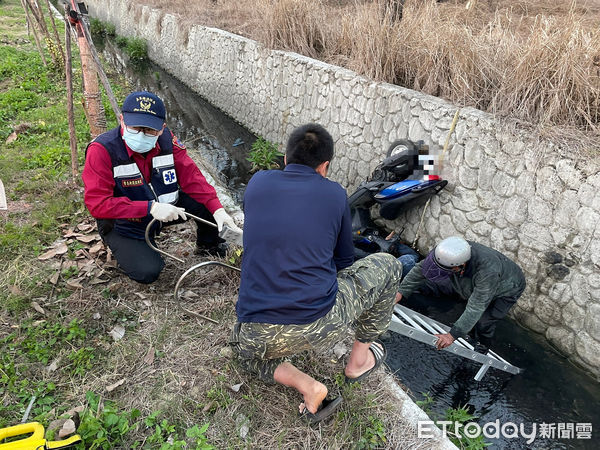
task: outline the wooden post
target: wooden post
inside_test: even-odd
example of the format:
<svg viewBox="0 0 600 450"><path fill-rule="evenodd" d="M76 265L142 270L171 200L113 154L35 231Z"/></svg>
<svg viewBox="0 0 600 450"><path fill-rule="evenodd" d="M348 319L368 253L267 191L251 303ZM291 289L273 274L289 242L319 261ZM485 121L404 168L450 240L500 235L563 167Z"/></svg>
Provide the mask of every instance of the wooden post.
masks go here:
<svg viewBox="0 0 600 450"><path fill-rule="evenodd" d="M99 89L97 73L95 69L94 61L91 55L90 46L83 30L82 20L78 20L76 26L78 43L82 68L84 109L87 117L90 128L90 133L93 139L107 130L107 126L104 108L101 101L101 94ZM80 14L76 3L72 0L71 4L72 10Z"/></svg>
<svg viewBox="0 0 600 450"><path fill-rule="evenodd" d="M53 32L55 38L56 44L59 50L63 63L65 63L65 53L64 53L60 38L59 37L53 13L52 12L52 7L50 4L49 0L46 0L46 4L48 8L49 14L51 21Z"/></svg>
<svg viewBox="0 0 600 450"><path fill-rule="evenodd" d="M48 29L45 19L44 11L40 5L38 5L37 0L24 0L28 6L38 25L41 32L44 37L50 54L55 65L57 66L59 65L58 56L51 47L53 42Z"/></svg>
<svg viewBox="0 0 600 450"><path fill-rule="evenodd" d="M78 174L78 159L76 133L74 118L73 96L72 75L71 44L71 28L67 8L65 5L65 45L66 49L65 62L66 86L67 92L67 109L69 129L69 139L71 154L72 179L74 182Z"/></svg>
<svg viewBox="0 0 600 450"><path fill-rule="evenodd" d="M26 14L26 19L28 27L32 30L37 48L44 66L47 66L47 63L38 37L37 32L31 19L29 13L28 7L24 0L21 1L22 6Z"/></svg>
<svg viewBox="0 0 600 450"><path fill-rule="evenodd" d="M102 64L92 40L91 35L88 28L86 23L82 22L81 24L85 36L89 44L90 51L93 59L96 65L98 75L102 83L114 113L117 118L117 120L121 112L111 87L108 79L103 69Z"/></svg>
<svg viewBox="0 0 600 450"><path fill-rule="evenodd" d="M48 30L43 9L37 2L36 0L25 0L25 1L32 13L37 22L39 27L45 38L47 47L53 62L56 67L60 67L59 55L54 50L52 47L53 41Z"/></svg>

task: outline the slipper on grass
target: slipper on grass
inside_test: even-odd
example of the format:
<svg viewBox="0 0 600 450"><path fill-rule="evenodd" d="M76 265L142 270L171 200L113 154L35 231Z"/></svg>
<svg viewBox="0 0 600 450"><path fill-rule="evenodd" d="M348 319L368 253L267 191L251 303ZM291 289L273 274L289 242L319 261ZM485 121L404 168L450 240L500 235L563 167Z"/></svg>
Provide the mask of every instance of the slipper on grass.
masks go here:
<svg viewBox="0 0 600 450"><path fill-rule="evenodd" d="M321 404L318 409L316 413L312 413L305 407L302 413L300 413L300 418L308 424L310 425L314 425L318 423L331 416L342 402L343 398L340 396L330 400L325 399Z"/></svg>
<svg viewBox="0 0 600 450"><path fill-rule="evenodd" d="M370 344L369 349L373 354L375 359L375 363L373 367L357 377L351 378L346 376L345 379L346 383L354 383L362 381L366 377L380 366L385 361L387 353L385 348L382 343L377 341Z"/></svg>

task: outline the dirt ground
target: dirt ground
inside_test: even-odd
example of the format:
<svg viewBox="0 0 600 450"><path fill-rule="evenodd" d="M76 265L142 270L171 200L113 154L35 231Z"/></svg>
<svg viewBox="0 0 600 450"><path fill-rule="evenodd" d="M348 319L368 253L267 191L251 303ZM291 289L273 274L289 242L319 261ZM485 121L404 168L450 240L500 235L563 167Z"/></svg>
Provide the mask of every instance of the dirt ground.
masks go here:
<svg viewBox="0 0 600 450"><path fill-rule="evenodd" d="M227 344L230 331L235 320L235 304L239 275L230 269L216 268L193 272L182 284L179 303L174 300L174 285L186 269L204 260L193 255L194 229L184 223L171 228L157 239L160 247L186 260L185 265L171 259L158 281L150 285L142 285L123 276L114 266L92 228L85 235L97 237L75 263L83 267L93 264L92 275L82 270L79 277L70 281L74 293L65 299L40 299L40 307L53 311L58 307L64 312L63 322L80 317L92 331L90 344L103 354L82 380L71 381L71 395L66 403L77 407L87 391L100 392L105 399L117 401L123 411L139 409L144 417L160 410L163 417L183 428L199 423L210 423L207 433L208 441L218 448L349 448L373 434L369 429L373 423L380 423L386 440L376 439L377 448L428 448L427 442L416 439L416 430L399 415L392 393L380 384L384 375L381 371L360 386L351 387L343 384L341 374L346 356L336 357L332 349L324 354L308 353L298 357L296 363L306 371L324 382L333 394L343 395L345 402L332 421L316 428L304 426L297 417L297 406L302 399L295 391L281 386L268 386L253 379L238 369ZM124 336L117 341L107 338L117 324L125 328ZM52 264L64 272L66 265L61 254L52 258ZM181 307L209 317L212 321L202 320L185 313ZM129 436L124 444L140 440L144 435L142 430ZM344 347L350 350L350 335ZM116 384L117 388L108 393L107 388ZM102 246L90 253L89 247ZM93 225L92 221L84 220L84 224Z"/></svg>

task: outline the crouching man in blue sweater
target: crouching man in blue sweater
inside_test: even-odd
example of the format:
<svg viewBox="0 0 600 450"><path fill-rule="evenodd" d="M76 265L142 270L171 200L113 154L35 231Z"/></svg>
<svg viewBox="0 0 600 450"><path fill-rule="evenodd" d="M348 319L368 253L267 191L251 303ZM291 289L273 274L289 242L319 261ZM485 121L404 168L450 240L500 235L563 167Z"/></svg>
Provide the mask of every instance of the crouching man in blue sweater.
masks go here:
<svg viewBox="0 0 600 450"><path fill-rule="evenodd" d="M234 328L231 341L242 367L268 383L276 382L296 389L304 397L298 411L308 423L314 424L330 416L341 403L341 397L327 399L328 387L292 365L289 356L308 350L330 348L345 336L349 324L355 323L355 341L345 369L347 382L360 381L385 361L385 350L380 342L373 342L389 327L397 286L401 279L402 265L391 255L382 253L371 255L354 263L350 211L345 190L338 184L326 178L334 147L332 136L319 124L308 124L294 130L288 141L285 156L285 170L258 171L249 182L244 197L244 249L240 290L236 308L238 321Z"/></svg>

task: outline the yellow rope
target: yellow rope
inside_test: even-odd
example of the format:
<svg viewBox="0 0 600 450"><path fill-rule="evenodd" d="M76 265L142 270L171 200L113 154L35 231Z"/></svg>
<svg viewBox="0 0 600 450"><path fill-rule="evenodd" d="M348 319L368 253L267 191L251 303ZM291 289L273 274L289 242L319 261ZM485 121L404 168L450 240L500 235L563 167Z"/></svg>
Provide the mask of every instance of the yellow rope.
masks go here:
<svg viewBox="0 0 600 450"><path fill-rule="evenodd" d="M455 114L448 134L444 145L440 159L440 174L443 167L443 163L445 152L446 152L449 145L451 135L453 134L455 127L459 117L460 109L458 109Z"/></svg>

